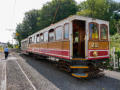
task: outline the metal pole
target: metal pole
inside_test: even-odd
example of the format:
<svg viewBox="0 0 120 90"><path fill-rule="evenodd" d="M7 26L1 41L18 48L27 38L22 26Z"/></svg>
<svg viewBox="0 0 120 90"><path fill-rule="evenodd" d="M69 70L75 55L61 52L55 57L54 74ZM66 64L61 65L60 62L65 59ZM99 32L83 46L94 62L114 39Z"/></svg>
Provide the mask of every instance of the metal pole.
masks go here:
<svg viewBox="0 0 120 90"><path fill-rule="evenodd" d="M115 56L115 47L113 47L113 57L114 69L116 68Z"/></svg>

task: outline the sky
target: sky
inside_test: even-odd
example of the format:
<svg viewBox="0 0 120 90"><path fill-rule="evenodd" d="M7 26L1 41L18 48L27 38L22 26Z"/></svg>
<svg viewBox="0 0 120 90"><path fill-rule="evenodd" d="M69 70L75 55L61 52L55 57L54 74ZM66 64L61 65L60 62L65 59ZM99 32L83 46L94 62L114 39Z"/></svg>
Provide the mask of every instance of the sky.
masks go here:
<svg viewBox="0 0 120 90"><path fill-rule="evenodd" d="M22 22L24 15L24 13L30 10L34 9L38 9L42 8L43 4L44 4L49 1L53 1L51 0L2 0L0 3L0 13L1 11L0 16L0 42L8 42L8 41L12 43L15 43L15 40L13 40L13 33L15 33L15 29L17 25L18 24ZM78 3L79 3L85 0L74 0ZM120 2L120 0L115 0L118 1Z"/></svg>

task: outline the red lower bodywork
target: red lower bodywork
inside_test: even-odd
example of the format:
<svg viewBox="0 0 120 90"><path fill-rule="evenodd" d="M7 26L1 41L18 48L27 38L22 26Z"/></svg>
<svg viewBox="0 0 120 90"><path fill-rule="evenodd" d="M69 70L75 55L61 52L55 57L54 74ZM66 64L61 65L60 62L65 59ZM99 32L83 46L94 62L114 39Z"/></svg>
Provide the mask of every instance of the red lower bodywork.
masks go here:
<svg viewBox="0 0 120 90"><path fill-rule="evenodd" d="M88 56L88 60L103 59L109 58L109 50L88 50L89 51ZM97 54L96 58L93 54L94 51L98 52L97 53Z"/></svg>
<svg viewBox="0 0 120 90"><path fill-rule="evenodd" d="M39 54L43 54L51 56L53 56L66 59L70 59L70 51L68 50L57 50L51 49L37 48L30 48L29 47L28 52L38 53Z"/></svg>
<svg viewBox="0 0 120 90"><path fill-rule="evenodd" d="M68 50L61 50L51 49L37 48L30 48L26 51L29 52L40 54L52 56L61 58L66 59L70 59L70 51ZM104 59L109 58L109 50L92 50L88 50L88 56L87 60L91 60ZM93 54L94 51L98 52L97 53L97 55L95 58Z"/></svg>

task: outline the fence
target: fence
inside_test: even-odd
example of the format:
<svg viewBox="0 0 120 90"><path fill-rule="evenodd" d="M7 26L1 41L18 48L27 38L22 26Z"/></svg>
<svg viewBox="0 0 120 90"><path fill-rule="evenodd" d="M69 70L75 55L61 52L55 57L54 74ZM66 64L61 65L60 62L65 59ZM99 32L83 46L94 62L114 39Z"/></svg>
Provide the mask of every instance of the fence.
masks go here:
<svg viewBox="0 0 120 90"><path fill-rule="evenodd" d="M111 41L110 44L110 58L111 56L110 61L110 65L113 66L114 69L120 69L120 42L115 41Z"/></svg>

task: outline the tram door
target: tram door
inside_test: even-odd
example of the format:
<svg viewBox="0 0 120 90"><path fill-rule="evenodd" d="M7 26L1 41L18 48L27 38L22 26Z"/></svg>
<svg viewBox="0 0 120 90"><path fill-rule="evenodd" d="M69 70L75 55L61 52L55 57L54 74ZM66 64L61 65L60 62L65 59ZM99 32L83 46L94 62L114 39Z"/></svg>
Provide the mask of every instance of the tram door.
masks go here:
<svg viewBox="0 0 120 90"><path fill-rule="evenodd" d="M84 58L85 56L85 21L75 20L73 22L73 57L76 58Z"/></svg>

